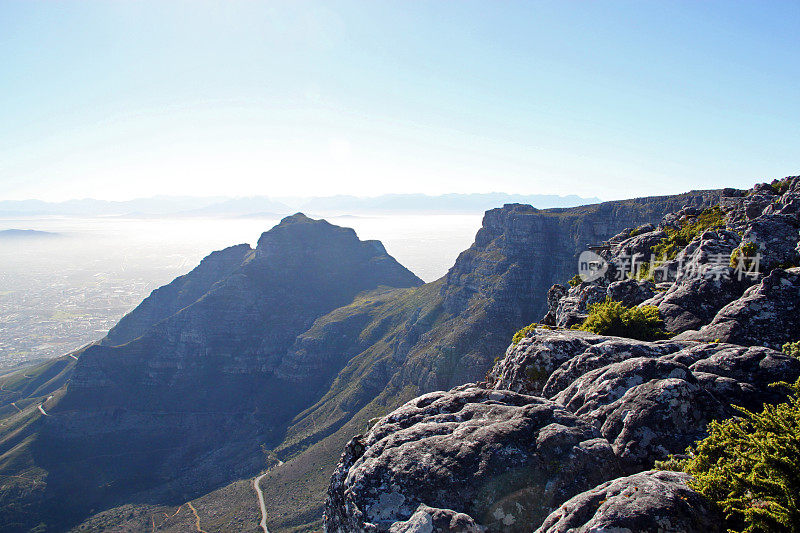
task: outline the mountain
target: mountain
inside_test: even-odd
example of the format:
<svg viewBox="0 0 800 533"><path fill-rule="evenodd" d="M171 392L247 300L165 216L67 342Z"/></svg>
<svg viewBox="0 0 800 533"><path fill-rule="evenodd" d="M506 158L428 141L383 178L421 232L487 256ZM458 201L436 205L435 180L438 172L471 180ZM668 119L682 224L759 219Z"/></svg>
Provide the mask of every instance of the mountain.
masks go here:
<svg viewBox="0 0 800 533"><path fill-rule="evenodd" d="M373 197L340 196L320 197L288 198L283 201L262 196L237 198L217 197L160 196L122 201L108 201L92 199L70 200L62 202L46 202L38 200L0 201L0 217L57 215L74 216L121 216L144 217L158 216L199 217L253 217L278 218L291 212L291 205L300 207L303 211L328 215L408 213L479 213L504 203L528 203L540 208L573 206L600 201L595 198L583 198L573 195L566 196L548 195L520 195L500 193L480 194L448 194L435 196L420 194L392 194Z"/></svg>
<svg viewBox="0 0 800 533"><path fill-rule="evenodd" d="M601 243L624 230L658 221L687 204L701 210L720 201L723 191L700 191L673 196L644 198L571 208L542 210L514 203L488 211L474 242L442 279L425 285L386 255L379 243L358 241L353 232L295 214L262 236L255 251L241 245L212 254L193 272L158 290L110 331L107 338L80 353L67 387L42 403L47 416L28 411L33 419L11 447L0 449L0 474L11 475L29 468L40 473L32 485L17 480L14 490L0 491L0 503L9 503L0 519L27 523L35 517L53 524L80 523L97 528L151 528L157 516L161 530L182 531L187 501L202 502L205 530L241 522L252 514L255 496L250 485L236 481L274 466L261 481L273 531L320 527L325 492L344 445L378 418L419 394L482 380L514 331L540 317L548 308L547 288L574 275L578 255L587 245ZM165 512L176 517L174 521L161 518Z"/></svg>
<svg viewBox="0 0 800 533"><path fill-rule="evenodd" d="M6 230L0 230L0 241L8 241L35 240L56 238L63 236L58 233L34 230L26 229L8 229Z"/></svg>
<svg viewBox="0 0 800 533"><path fill-rule="evenodd" d="M59 202L48 202L37 200L8 200L0 201L0 217L55 215L82 216L102 216L135 214L162 215L203 208L226 199L217 197L204 197L156 196L149 198L142 198L124 201L110 201L91 199L78 199Z"/></svg>
<svg viewBox="0 0 800 533"><path fill-rule="evenodd" d="M316 318L348 303L365 291L418 286L423 282L391 258L378 241L359 241L354 231L296 214L263 234L254 250L245 244L212 254L193 271L153 293L114 328L106 339L81 351L67 387L42 402L47 413L25 429L36 429L2 450L6 473L32 462L45 473L46 483L34 484L32 498L19 509L4 507L4 522L42 519L52 525L78 522L90 509L131 498L171 500L204 491L268 463L261 449L278 441L285 423L319 397L320 390L343 363L335 360L301 387L280 377L278 368L299 335L310 327ZM7 502L12 496L6 491L0 497Z"/></svg>
<svg viewBox="0 0 800 533"><path fill-rule="evenodd" d="M435 212L472 213L485 211L499 205L514 203L530 204L539 208L569 207L601 201L596 198L584 198L573 195L564 196L552 195L528 195L497 193L484 193L462 194L452 193L440 195L408 194L390 194L373 197L360 197L344 195L313 198L303 203L302 208L307 211L326 214L373 213L412 213Z"/></svg>

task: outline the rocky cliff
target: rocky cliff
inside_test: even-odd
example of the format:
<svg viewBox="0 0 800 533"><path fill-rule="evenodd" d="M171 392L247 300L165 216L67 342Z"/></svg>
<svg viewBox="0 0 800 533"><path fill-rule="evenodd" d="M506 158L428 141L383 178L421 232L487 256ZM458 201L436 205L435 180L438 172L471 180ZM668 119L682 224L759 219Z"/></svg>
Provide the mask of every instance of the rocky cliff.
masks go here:
<svg viewBox="0 0 800 533"><path fill-rule="evenodd" d="M327 531L529 531L554 532L608 530L655 531L719 531L719 519L706 501L687 486L685 474L650 471L655 462L705 436L707 423L735 415L735 405L756 409L784 398L770 383L795 380L800 374L800 361L773 349L800 337L796 305L800 298L798 255L800 248L800 178L789 178L776 184L760 185L747 192L728 190L712 205L683 205L657 223L623 230L599 248L604 273L568 287L559 284L541 292L548 306L544 325L532 325L499 358L484 379L414 398L390 413L348 443L330 482L324 520ZM658 309L670 340L648 341L606 336L569 328L586 320L590 305L608 300L634 307ZM478 263L463 272L467 294L479 294L482 286L472 272L490 269ZM458 263L447 277L456 277ZM635 269L636 255L643 264Z"/></svg>

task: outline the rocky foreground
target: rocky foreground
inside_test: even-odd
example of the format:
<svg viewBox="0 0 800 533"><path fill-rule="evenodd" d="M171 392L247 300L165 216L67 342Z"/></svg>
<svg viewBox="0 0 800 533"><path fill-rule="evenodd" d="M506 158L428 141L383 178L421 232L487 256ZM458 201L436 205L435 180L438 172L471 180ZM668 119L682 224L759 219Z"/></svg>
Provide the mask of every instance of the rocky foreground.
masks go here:
<svg viewBox="0 0 800 533"><path fill-rule="evenodd" d="M707 502L687 485L687 474L652 470L655 464L705 436L708 422L735 416L735 405L757 410L762 404L783 401L782 392L769 384L800 377L800 360L778 351L784 343L800 339L800 232L800 178L790 178L774 184L762 184L747 192L730 190L712 209L687 208L665 216L659 225L628 229L597 248L607 269L599 278L551 287L548 296L549 310L542 325L531 327L520 341L511 345L482 381L417 397L379 420L367 433L351 439L331 480L325 510L327 532L381 531L402 532L465 531L664 531L719 532L721 520ZM592 305L608 298L631 307L655 306L663 320L664 340L645 341L569 329L585 321Z"/></svg>

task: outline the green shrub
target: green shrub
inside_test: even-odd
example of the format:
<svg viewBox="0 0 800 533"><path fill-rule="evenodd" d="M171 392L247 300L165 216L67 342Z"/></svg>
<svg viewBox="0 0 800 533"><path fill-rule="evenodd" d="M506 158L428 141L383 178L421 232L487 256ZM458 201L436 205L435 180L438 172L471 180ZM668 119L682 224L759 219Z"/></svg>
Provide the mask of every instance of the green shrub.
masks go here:
<svg viewBox="0 0 800 533"><path fill-rule="evenodd" d="M780 384L791 388L792 395L788 402L776 405L766 405L761 413L754 413L739 407L742 417L720 422L714 421L709 426L709 436L687 450L688 457L682 460L674 458L658 464L660 468L680 469L692 475L690 486L716 504L725 514L728 531L757 532L800 532L800 399L800 378L794 385Z"/></svg>
<svg viewBox="0 0 800 533"><path fill-rule="evenodd" d="M568 282L571 287L575 287L579 285L583 282L582 278L578 275L577 274L572 278L571 278Z"/></svg>
<svg viewBox="0 0 800 533"><path fill-rule="evenodd" d="M574 328L603 335L626 337L645 341L665 338L669 336L663 329L663 323L658 308L654 306L626 307L622 303L614 301L607 297L605 301L593 304L589 308L589 315L581 325Z"/></svg>
<svg viewBox="0 0 800 533"><path fill-rule="evenodd" d="M787 177L779 180L777 179L773 180L770 184L773 189L776 193L781 195L785 193L791 185L791 178Z"/></svg>
<svg viewBox="0 0 800 533"><path fill-rule="evenodd" d="M533 323L517 331L514 335L512 339L512 344L516 345L524 338L526 337L528 333L533 331L540 325L537 323Z"/></svg>
<svg viewBox="0 0 800 533"><path fill-rule="evenodd" d="M782 348L783 352L787 354L796 358L800 359L800 340L798 341L792 342L784 344Z"/></svg>
<svg viewBox="0 0 800 533"><path fill-rule="evenodd" d="M637 236L647 232L651 231L649 225L645 224L645 225L640 226L632 230L629 235L629 238Z"/></svg>
<svg viewBox="0 0 800 533"><path fill-rule="evenodd" d="M719 227L724 227L724 214L719 206L715 206L705 210L692 220L684 222L680 228L665 228L667 236L652 248L652 252L655 257L661 261L674 259L680 251L694 239L707 230Z"/></svg>
<svg viewBox="0 0 800 533"><path fill-rule="evenodd" d="M758 246L754 243L743 243L732 252L730 260L730 266L735 269L739 264L740 258L744 258L744 267L749 269L752 263L752 258L755 258L759 251Z"/></svg>

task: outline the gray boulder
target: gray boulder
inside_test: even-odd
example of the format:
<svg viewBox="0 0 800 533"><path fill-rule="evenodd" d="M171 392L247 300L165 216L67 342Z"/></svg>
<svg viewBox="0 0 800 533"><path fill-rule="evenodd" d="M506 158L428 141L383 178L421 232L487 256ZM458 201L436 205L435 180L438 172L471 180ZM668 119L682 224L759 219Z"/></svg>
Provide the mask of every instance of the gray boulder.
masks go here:
<svg viewBox="0 0 800 533"><path fill-rule="evenodd" d="M481 533L487 529L475 523L473 519L464 513L458 513L449 509L430 508L422 503L408 520L394 523L389 529L389 533Z"/></svg>
<svg viewBox="0 0 800 533"><path fill-rule="evenodd" d="M581 533L598 532L639 533L716 533L721 531L722 518L706 499L686 485L691 476L682 473L665 471L648 471L611 481L574 497L562 505L548 517L535 533Z"/></svg>
<svg viewBox="0 0 800 533"><path fill-rule="evenodd" d="M734 275L734 271L729 265L729 259L732 252L739 244L739 237L735 233L724 230L704 232L700 238L693 241L680 253L674 262L676 266L676 280L666 291L642 303L646 305L656 305L659 309L667 331L677 332L698 328L711 321L717 312L725 305L740 296L747 286L747 280L741 281Z"/></svg>
<svg viewBox="0 0 800 533"><path fill-rule="evenodd" d="M655 295L655 284L651 281L640 281L633 279L625 279L627 280L616 281L610 284L606 291L606 295L614 301L618 301L628 307L632 307L642 303L651 298Z"/></svg>
<svg viewBox="0 0 800 533"><path fill-rule="evenodd" d="M796 248L800 239L797 220L786 214L762 215L748 224L741 242L755 244L761 257L759 267L761 272L766 273L778 266L796 265L798 261L798 254Z"/></svg>
<svg viewBox="0 0 800 533"><path fill-rule="evenodd" d="M709 324L695 331L687 331L675 337L676 340L718 341L746 346L764 346L780 349L783 344L800 338L800 268L795 267L786 270L775 269L758 284L751 287L738 299L723 307Z"/></svg>
<svg viewBox="0 0 800 533"><path fill-rule="evenodd" d="M608 441L601 438L597 429L552 401L516 393L463 386L447 392L434 392L412 400L378 422L364 439L355 439L347 447L330 485L325 511L327 532L345 532L402 530L418 514L420 504L467 515L462 521L486 527L491 531L529 531L532 525L541 523L552 509L575 494L622 473Z"/></svg>
<svg viewBox="0 0 800 533"><path fill-rule="evenodd" d="M582 323L588 315L588 310L591 305L605 300L607 293L607 288L603 280L599 280L594 282L585 282L575 287L570 288L566 295L560 299L554 313L556 326L566 328Z"/></svg>

